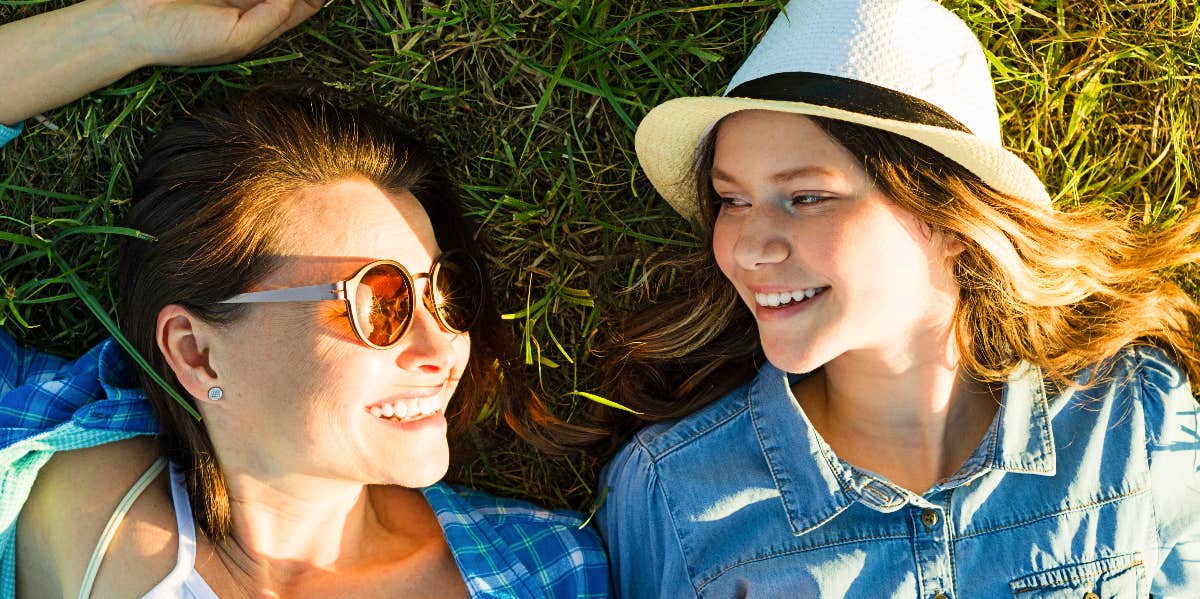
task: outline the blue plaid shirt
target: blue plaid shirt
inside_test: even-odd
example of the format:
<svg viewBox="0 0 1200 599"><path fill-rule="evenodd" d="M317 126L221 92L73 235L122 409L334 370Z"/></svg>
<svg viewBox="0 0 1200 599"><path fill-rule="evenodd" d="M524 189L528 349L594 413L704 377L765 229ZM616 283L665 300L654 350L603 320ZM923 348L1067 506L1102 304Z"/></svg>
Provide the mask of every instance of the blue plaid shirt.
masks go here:
<svg viewBox="0 0 1200 599"><path fill-rule="evenodd" d="M6 331L0 330L0 498L0 597L13 597L15 585L15 522L41 467L58 451L89 447L139 435L155 434L158 425L119 346L109 338L77 360L70 361L21 348ZM554 511L472 490L439 483L422 490L435 513L472 597L532 598L537 597L608 597L607 557L597 536L574 512Z"/></svg>
<svg viewBox="0 0 1200 599"><path fill-rule="evenodd" d="M2 146L19 135L23 128L23 123L18 123L11 126L0 124L0 146Z"/></svg>

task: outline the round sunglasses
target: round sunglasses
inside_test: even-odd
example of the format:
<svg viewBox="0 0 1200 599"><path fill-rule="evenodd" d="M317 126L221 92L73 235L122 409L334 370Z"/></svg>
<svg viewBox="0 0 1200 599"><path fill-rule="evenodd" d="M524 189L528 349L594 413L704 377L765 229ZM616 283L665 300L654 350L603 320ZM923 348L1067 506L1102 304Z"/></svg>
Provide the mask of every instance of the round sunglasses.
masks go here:
<svg viewBox="0 0 1200 599"><path fill-rule="evenodd" d="M416 308L415 279L426 278L430 280L422 295L423 302L442 328L452 333L465 333L476 321L481 311L484 280L482 270L474 258L462 250L451 250L440 255L434 262L429 272L410 274L400 263L390 260L378 260L365 265L350 278L335 283L243 293L218 303L260 303L344 300L352 330L363 343L375 349L387 349L398 344L409 328Z"/></svg>

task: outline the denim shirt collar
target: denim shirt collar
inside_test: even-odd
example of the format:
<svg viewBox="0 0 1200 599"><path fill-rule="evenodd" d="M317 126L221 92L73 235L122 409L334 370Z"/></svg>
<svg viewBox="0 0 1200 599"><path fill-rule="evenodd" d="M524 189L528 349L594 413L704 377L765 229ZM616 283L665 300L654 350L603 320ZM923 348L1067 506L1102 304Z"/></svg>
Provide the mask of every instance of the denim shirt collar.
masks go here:
<svg viewBox="0 0 1200 599"><path fill-rule="evenodd" d="M877 475L855 467L838 457L816 431L791 392L789 375L768 363L763 365L748 389L749 411L763 454L772 474L794 535L801 535L821 526L857 502L880 512L894 512L910 502L925 503L920 498ZM979 447L957 472L930 489L929 493L961 485L993 470L1015 473L1052 476L1055 472L1055 453L1047 398L1040 369L1023 362L1011 374L1005 386L1000 407Z"/></svg>

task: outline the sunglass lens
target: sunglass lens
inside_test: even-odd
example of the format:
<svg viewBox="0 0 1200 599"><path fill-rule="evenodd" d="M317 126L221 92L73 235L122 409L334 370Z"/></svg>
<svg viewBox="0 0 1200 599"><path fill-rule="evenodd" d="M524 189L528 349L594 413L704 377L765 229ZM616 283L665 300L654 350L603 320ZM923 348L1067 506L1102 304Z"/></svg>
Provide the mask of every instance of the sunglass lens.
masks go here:
<svg viewBox="0 0 1200 599"><path fill-rule="evenodd" d="M413 296L409 281L402 271L393 265L381 264L372 268L364 274L357 288L355 300L357 315L357 325L362 335L373 344L384 348L397 342L405 332L412 314L412 304Z"/></svg>
<svg viewBox="0 0 1200 599"><path fill-rule="evenodd" d="M433 285L434 301L443 324L454 332L464 332L473 325L480 312L483 284L482 273L477 263L469 256L464 253L456 251L444 254L437 264L433 277Z"/></svg>

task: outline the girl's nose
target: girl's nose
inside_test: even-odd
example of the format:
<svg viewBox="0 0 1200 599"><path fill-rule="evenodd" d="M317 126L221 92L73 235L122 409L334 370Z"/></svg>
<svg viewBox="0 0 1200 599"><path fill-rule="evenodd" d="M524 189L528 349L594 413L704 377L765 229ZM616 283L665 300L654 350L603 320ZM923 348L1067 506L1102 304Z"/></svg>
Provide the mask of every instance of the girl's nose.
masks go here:
<svg viewBox="0 0 1200 599"><path fill-rule="evenodd" d="M790 252L787 240L780 234L778 224L779 218L770 214L768 210L755 210L740 219L740 224L733 250L734 258L738 266L745 270L753 270L761 266L778 263L786 259Z"/></svg>

